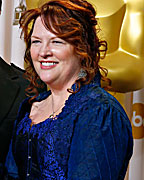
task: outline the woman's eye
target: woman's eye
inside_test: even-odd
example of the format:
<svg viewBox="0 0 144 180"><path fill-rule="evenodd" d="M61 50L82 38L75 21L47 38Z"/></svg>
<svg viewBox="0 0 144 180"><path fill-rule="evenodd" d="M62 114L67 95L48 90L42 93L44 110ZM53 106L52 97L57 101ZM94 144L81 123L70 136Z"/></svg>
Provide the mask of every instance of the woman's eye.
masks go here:
<svg viewBox="0 0 144 180"><path fill-rule="evenodd" d="M36 44L41 42L38 40L33 40L32 39L31 44Z"/></svg>
<svg viewBox="0 0 144 180"><path fill-rule="evenodd" d="M56 44L63 44L63 42L61 41L55 40L51 41Z"/></svg>

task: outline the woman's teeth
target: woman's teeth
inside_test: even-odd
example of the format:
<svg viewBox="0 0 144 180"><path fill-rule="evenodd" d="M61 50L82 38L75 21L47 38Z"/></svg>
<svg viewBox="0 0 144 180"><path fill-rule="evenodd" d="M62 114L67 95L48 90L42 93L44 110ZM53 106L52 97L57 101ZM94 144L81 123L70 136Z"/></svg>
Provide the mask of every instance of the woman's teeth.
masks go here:
<svg viewBox="0 0 144 180"><path fill-rule="evenodd" d="M41 64L44 66L52 66L58 63L56 62L42 62Z"/></svg>

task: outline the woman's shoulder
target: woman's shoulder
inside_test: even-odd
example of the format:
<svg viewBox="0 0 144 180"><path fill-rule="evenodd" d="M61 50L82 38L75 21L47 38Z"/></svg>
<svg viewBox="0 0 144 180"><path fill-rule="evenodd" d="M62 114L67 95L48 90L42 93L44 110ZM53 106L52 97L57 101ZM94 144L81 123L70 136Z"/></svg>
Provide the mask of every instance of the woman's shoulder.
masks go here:
<svg viewBox="0 0 144 180"><path fill-rule="evenodd" d="M81 96L81 99L86 99L81 101L83 101L83 103L81 102L80 106L82 106L82 110L80 112L80 123L84 123L91 124L101 127L109 126L109 125L114 123L119 124L118 127L121 123L123 124L124 123L131 127L129 119L124 109L121 104L117 101L117 99L103 89L97 86L92 86L94 87L90 87L86 93Z"/></svg>
<svg viewBox="0 0 144 180"><path fill-rule="evenodd" d="M27 104L29 104L30 99L34 99L31 101L33 103L34 102L43 100L49 96L50 95L50 91L45 91L40 93L39 92L38 96L33 95L29 96L22 101L21 106L27 106Z"/></svg>
<svg viewBox="0 0 144 180"><path fill-rule="evenodd" d="M17 119L20 120L24 117L25 113L30 112L31 107L33 102L40 101L48 97L50 93L49 91L45 91L41 93L37 96L38 97L32 98L35 96L30 96L26 98L21 102L18 113ZM30 103L30 99L33 98L33 99Z"/></svg>
<svg viewBox="0 0 144 180"><path fill-rule="evenodd" d="M92 86L94 87L89 88L87 92L86 93L87 98L87 102L91 104L91 107L98 107L113 108L118 111L122 113L126 113L125 112L122 106L115 97L110 94L110 93L106 91L102 88L97 86Z"/></svg>

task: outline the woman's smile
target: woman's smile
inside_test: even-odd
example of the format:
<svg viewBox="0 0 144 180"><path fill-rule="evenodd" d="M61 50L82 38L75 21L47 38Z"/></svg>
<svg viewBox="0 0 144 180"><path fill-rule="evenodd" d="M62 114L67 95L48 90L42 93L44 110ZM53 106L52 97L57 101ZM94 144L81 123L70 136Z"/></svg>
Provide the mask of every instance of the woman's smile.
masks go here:
<svg viewBox="0 0 144 180"><path fill-rule="evenodd" d="M58 63L59 62L49 61L42 61L40 62L41 64L41 69L50 69L56 67L56 66Z"/></svg>

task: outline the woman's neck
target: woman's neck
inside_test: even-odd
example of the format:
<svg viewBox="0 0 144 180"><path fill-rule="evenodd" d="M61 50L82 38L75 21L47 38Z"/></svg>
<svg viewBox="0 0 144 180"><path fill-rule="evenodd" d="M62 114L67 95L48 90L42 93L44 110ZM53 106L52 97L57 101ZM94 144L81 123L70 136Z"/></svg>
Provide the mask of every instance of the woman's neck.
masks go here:
<svg viewBox="0 0 144 180"><path fill-rule="evenodd" d="M48 84L48 87L51 91L51 93L53 97L54 101L56 100L54 99L66 99L64 100L68 99L68 98L71 93L68 92L68 88L69 90L75 82L75 78L74 80L70 81L66 83L66 81L63 85L62 83L56 84L52 83L54 84Z"/></svg>
<svg viewBox="0 0 144 180"><path fill-rule="evenodd" d="M67 89L64 89L60 91L56 90L51 90L51 95L53 98L54 104L62 104L63 103L64 104L66 100L67 100L71 93L68 92Z"/></svg>

